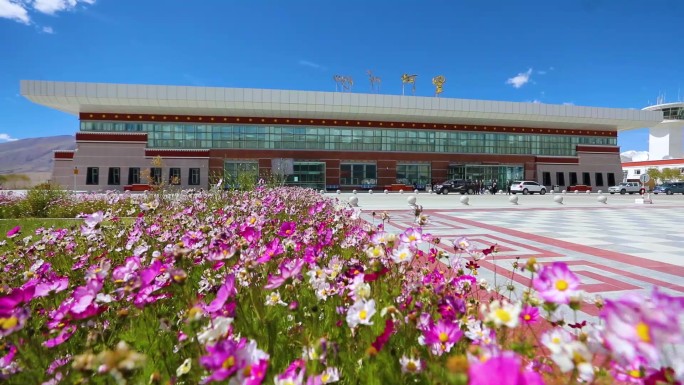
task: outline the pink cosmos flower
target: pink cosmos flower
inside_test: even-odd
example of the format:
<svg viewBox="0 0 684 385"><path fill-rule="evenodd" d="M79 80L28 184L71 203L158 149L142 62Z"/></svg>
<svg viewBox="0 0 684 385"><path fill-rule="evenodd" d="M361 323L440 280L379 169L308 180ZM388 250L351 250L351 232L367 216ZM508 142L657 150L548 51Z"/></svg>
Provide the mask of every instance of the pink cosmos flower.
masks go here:
<svg viewBox="0 0 684 385"><path fill-rule="evenodd" d="M431 324L427 330L423 331L423 335L419 341L421 343L429 346L433 354L440 355L451 350L455 343L459 341L463 334L459 327L458 323L450 321L441 318L436 324Z"/></svg>
<svg viewBox="0 0 684 385"><path fill-rule="evenodd" d="M88 228L94 228L100 223L104 220L104 215L102 211L98 211L89 215L85 215L84 222Z"/></svg>
<svg viewBox="0 0 684 385"><path fill-rule="evenodd" d="M293 361L285 371L274 378L275 385L303 385L304 376L305 372L305 362L300 359Z"/></svg>
<svg viewBox="0 0 684 385"><path fill-rule="evenodd" d="M527 324L532 324L537 322L540 316L538 308L530 305L526 305L522 310L520 314L520 319L522 323Z"/></svg>
<svg viewBox="0 0 684 385"><path fill-rule="evenodd" d="M6 236L8 237L6 238L13 238L15 237L19 234L21 230L21 226L16 226L7 232Z"/></svg>
<svg viewBox="0 0 684 385"><path fill-rule="evenodd" d="M293 259L295 260L284 259L280 266L280 276L274 276L269 274L267 285L265 285L265 289L273 289L281 286L287 279L295 277L300 274L304 264L304 259Z"/></svg>
<svg viewBox="0 0 684 385"><path fill-rule="evenodd" d="M221 381L225 380L243 368L238 365L237 351L244 347L247 339L243 338L238 341L230 339L223 339L212 345L207 345L206 348L208 354L200 357L199 361L211 375L202 381L203 384L216 381Z"/></svg>
<svg viewBox="0 0 684 385"><path fill-rule="evenodd" d="M134 256L132 257L128 257L124 262L124 264L115 268L112 273L112 278L117 282L127 282L137 276L136 273L141 266L141 261L139 257Z"/></svg>
<svg viewBox="0 0 684 385"><path fill-rule="evenodd" d="M414 246L422 242L423 238L422 229L420 228L409 228L403 232L400 236L400 240L402 243L406 243Z"/></svg>
<svg viewBox="0 0 684 385"><path fill-rule="evenodd" d="M231 297L236 294L235 283L235 276L232 274L227 277L227 278L225 283L220 287L214 300L208 305L204 306L204 310L208 313L215 313L222 310L227 300Z"/></svg>
<svg viewBox="0 0 684 385"><path fill-rule="evenodd" d="M639 294L628 294L617 300L606 300L600 316L604 320L605 328L603 334L603 338L609 350L613 352L619 363L626 365L642 358L652 366L658 367L660 361L662 348L666 345L684 343L684 336L679 322L676 321L684 308L684 299L670 296L655 290L649 298Z"/></svg>
<svg viewBox="0 0 684 385"><path fill-rule="evenodd" d="M381 350L388 341L394 331L395 331L393 319L389 318L385 322L385 328L382 334L378 336L375 340L371 345L377 351L375 352L380 352Z"/></svg>
<svg viewBox="0 0 684 385"><path fill-rule="evenodd" d="M280 238L275 238L271 241L264 247L262 256L255 260L259 263L265 263L269 261L274 257L283 253L284 249L281 243Z"/></svg>
<svg viewBox="0 0 684 385"><path fill-rule="evenodd" d="M576 275L570 271L565 263L559 262L554 262L553 264L544 266L540 269L538 274L533 280L533 288L538 291L539 296L546 301L559 304L566 304L570 302L570 298L577 295L580 283Z"/></svg>
<svg viewBox="0 0 684 385"><path fill-rule="evenodd" d="M490 358L484 362L473 360L470 364L468 371L469 377L469 385L544 385L544 381L540 375L532 371L526 370L521 366L521 360L518 356L511 352L505 352L500 355Z"/></svg>
<svg viewBox="0 0 684 385"><path fill-rule="evenodd" d="M278 233L278 236L288 238L293 235L296 230L296 223L294 222L283 222L281 226Z"/></svg>
<svg viewBox="0 0 684 385"><path fill-rule="evenodd" d="M61 344L65 342L74 334L76 330L76 326L72 325L67 326L61 330L57 336L44 342L43 341L43 346L48 348L52 348Z"/></svg>

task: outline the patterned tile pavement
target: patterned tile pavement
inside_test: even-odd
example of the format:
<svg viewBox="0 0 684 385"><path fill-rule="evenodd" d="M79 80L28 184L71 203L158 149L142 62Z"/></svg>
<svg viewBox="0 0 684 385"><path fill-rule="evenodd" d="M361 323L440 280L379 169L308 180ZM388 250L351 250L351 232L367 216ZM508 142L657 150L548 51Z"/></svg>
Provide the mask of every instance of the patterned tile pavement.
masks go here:
<svg viewBox="0 0 684 385"><path fill-rule="evenodd" d="M684 212L681 206L652 206L645 210L643 206L623 205L619 206L552 207L488 207L468 209L427 209L423 212L430 217L430 222L423 230L443 239L440 248L453 253L451 241L464 235L480 249L497 243L499 250L495 257L480 261L480 276L493 283L496 274L499 283L511 274L513 261L518 257L523 260L533 256L541 263L556 261L565 261L582 280L582 289L591 297L598 294L606 298L613 298L629 292L646 292L657 286L666 293L684 296L684 231L676 218ZM392 218L387 230L399 232L413 225L413 212L407 209L389 211ZM592 320L597 314L595 307L586 305L579 314L578 320ZM517 290L522 290L529 285L529 278L517 274L514 284ZM364 211L363 218L372 221L369 211Z"/></svg>

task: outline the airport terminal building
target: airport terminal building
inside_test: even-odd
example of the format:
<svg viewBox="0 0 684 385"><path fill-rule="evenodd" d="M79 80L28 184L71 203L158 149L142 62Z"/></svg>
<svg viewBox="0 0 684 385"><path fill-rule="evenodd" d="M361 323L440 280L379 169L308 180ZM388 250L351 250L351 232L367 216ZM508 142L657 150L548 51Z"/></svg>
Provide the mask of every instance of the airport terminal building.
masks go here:
<svg viewBox="0 0 684 385"><path fill-rule="evenodd" d="M547 186L586 184L597 190L623 180L617 137L618 131L652 126L663 121L663 112L606 108L360 93L228 88L62 82L25 80L21 82L21 94L32 101L79 117L80 128L76 135L77 149L73 151L57 151L54 155L53 181L65 187L80 190L122 190L127 186L146 183L144 176L190 188L207 188L211 179L223 177L228 183L242 172L286 173L287 184L322 189L381 189L401 184L422 186L450 178L495 181L502 187L509 180L535 180ZM159 156L161 164L152 161Z"/></svg>

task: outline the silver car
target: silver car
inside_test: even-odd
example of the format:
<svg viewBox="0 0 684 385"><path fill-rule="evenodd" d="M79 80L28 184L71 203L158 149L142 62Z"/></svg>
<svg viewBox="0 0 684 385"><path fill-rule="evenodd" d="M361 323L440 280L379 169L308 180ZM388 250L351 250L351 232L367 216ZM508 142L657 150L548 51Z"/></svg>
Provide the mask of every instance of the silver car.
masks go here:
<svg viewBox="0 0 684 385"><path fill-rule="evenodd" d="M521 193L524 195L538 193L543 196L546 192L546 188L538 183L533 181L514 181L511 186L511 193L514 194Z"/></svg>

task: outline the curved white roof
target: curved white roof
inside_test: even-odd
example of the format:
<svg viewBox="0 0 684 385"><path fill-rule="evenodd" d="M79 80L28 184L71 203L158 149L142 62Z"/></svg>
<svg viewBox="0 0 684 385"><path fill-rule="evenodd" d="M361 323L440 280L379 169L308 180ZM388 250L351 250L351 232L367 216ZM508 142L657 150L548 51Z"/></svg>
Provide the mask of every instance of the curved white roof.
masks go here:
<svg viewBox="0 0 684 385"><path fill-rule="evenodd" d="M321 119L350 119L388 121L465 124L484 124L526 127L564 128L606 130L624 130L654 126L663 120L662 112L637 110L529 103L373 94L233 88L141 85L21 80L21 94L33 102L75 115L86 112L230 116L261 117L279 117Z"/></svg>
<svg viewBox="0 0 684 385"><path fill-rule="evenodd" d="M672 103L666 103L654 105L643 108L643 110L648 111L659 111L665 108L669 108L684 107L684 102L674 102Z"/></svg>

